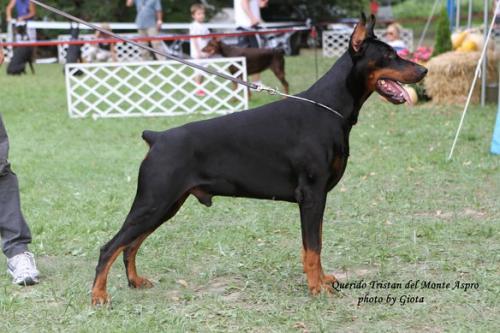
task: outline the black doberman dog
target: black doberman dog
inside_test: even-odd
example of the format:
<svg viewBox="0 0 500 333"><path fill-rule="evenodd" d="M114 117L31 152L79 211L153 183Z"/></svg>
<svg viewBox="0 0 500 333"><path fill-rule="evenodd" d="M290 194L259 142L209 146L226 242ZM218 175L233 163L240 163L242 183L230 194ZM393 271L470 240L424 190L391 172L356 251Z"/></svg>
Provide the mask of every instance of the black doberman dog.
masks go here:
<svg viewBox="0 0 500 333"><path fill-rule="evenodd" d="M67 49L66 60L66 64L77 63L81 63L83 62L82 55L82 46L80 45L70 44ZM71 36L71 40L74 41L78 40L80 31L79 26L74 27L72 24L71 26L70 32ZM80 70L76 70L73 74L73 75L78 76L83 75L83 72ZM63 68L63 73L65 73L65 68Z"/></svg>
<svg viewBox="0 0 500 333"><path fill-rule="evenodd" d="M259 73L269 68L281 82L285 93L288 94L289 90L289 84L285 78L285 66L284 49L256 48L248 48L236 47L228 45L219 40L214 38L209 41L202 51L210 55L219 54L224 57L243 57L246 59L247 75ZM233 67L229 70L234 74Z"/></svg>
<svg viewBox="0 0 500 333"><path fill-rule="evenodd" d="M33 65L34 59L34 47L30 46L24 46L20 47L14 47L13 54L11 59L7 68L7 75L17 75L26 74L26 63L28 63L30 67L32 74L35 73ZM26 23L22 25L17 25L14 30L17 35L21 36L21 41L30 41L27 32L27 28Z"/></svg>
<svg viewBox="0 0 500 333"><path fill-rule="evenodd" d="M213 196L222 196L270 199L298 203L300 211L303 251L303 267L311 294L331 291L335 276L324 274L320 257L322 246L322 221L327 194L340 180L345 170L349 154L349 134L358 117L359 110L372 92L376 91L395 104L404 103L407 98L400 83L415 83L422 79L427 71L424 67L400 58L392 48L375 37L373 32L374 16L367 25L364 15L352 34L348 50L322 78L299 96L322 103L340 112L342 117L326 109L305 101L286 99L253 109L208 120L194 122L162 132L145 131L142 136L151 147L140 168L136 196L126 220L119 231L101 250L92 291L92 304L108 303L106 288L109 269L117 257L122 252L129 285L134 288L152 287L152 283L137 274L136 255L143 241L163 223L174 216L189 195L193 195L204 205L211 206Z"/></svg>

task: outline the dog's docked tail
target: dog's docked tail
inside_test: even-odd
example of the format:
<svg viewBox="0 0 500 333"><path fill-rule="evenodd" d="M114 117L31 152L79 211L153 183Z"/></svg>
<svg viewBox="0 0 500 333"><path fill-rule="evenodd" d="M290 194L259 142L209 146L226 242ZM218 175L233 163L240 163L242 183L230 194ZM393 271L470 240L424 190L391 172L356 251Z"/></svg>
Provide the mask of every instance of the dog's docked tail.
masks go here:
<svg viewBox="0 0 500 333"><path fill-rule="evenodd" d="M145 130L142 134L142 138L147 142L150 147L156 142L159 135L159 132L157 132L149 130Z"/></svg>

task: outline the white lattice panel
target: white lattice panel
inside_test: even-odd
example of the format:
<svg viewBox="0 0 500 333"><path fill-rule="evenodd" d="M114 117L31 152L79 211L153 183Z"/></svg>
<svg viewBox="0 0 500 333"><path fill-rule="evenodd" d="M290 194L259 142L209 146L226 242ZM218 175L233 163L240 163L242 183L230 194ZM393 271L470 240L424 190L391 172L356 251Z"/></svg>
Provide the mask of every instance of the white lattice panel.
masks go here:
<svg viewBox="0 0 500 333"><path fill-rule="evenodd" d="M322 35L323 55L326 57L339 57L347 50L349 45L349 41L352 31L334 30L324 31Z"/></svg>
<svg viewBox="0 0 500 333"><path fill-rule="evenodd" d="M118 61L124 62L142 61L141 53L141 49L134 45L126 43L116 43L116 48ZM69 45L65 44L61 45L58 45L58 55L59 63L65 64L66 59L67 49ZM82 44L82 56L85 61L90 61L90 54L93 46L96 46L96 44ZM79 39L86 40L90 40L95 39L95 35L91 34L80 34ZM59 35L57 40L63 41L67 41L71 39L71 35ZM132 38L138 35L132 34L122 34L122 36Z"/></svg>
<svg viewBox="0 0 500 333"><path fill-rule="evenodd" d="M323 55L326 57L340 57L348 48L349 44L349 40L353 30L331 30L329 31L323 31ZM410 51L413 51L413 30L409 29L403 29L401 32L401 38L406 44L409 48ZM375 29L375 35L383 41L385 41L384 33L386 29Z"/></svg>
<svg viewBox="0 0 500 333"><path fill-rule="evenodd" d="M73 118L80 118L92 116L93 118L165 116L184 115L198 112L206 114L213 113L223 114L248 109L248 92L246 88L240 85L234 88L232 82L218 77L200 72L177 62L170 60L126 63L67 64L65 68L65 72L69 115ZM234 67L236 71L233 76L246 80L246 62L244 58L199 59L195 62L229 74L229 68ZM196 85L195 78L198 74L204 78L201 85ZM202 97L195 93L200 89L204 91L206 95ZM80 70L82 75L76 75Z"/></svg>
<svg viewBox="0 0 500 333"><path fill-rule="evenodd" d="M12 47L7 47L2 45L3 50L5 58L5 62L9 62L12 56ZM8 39L8 34L0 34L0 42L4 43L10 41L10 39Z"/></svg>

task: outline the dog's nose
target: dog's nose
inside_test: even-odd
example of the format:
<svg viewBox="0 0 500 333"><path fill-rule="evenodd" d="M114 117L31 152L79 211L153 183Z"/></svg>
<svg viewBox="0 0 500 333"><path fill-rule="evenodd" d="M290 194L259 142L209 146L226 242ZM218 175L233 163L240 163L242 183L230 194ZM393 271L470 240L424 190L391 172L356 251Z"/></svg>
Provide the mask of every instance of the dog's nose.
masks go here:
<svg viewBox="0 0 500 333"><path fill-rule="evenodd" d="M422 66L420 66L420 71L422 76L425 76L427 74L428 70L426 67Z"/></svg>

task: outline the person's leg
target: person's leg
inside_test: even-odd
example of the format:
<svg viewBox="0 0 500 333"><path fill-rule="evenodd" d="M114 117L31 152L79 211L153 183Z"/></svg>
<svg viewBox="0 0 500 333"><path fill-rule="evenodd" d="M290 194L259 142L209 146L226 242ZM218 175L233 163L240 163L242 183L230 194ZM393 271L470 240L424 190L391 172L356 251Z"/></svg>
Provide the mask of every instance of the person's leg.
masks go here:
<svg viewBox="0 0 500 333"><path fill-rule="evenodd" d="M152 41L151 44L154 49L160 52L165 53L166 53L166 49L165 44L161 41ZM158 35L159 33L156 27L152 27L147 29L148 36L153 37ZM157 60L166 60L166 57L157 54L153 54Z"/></svg>
<svg viewBox="0 0 500 333"><path fill-rule="evenodd" d="M17 177L12 171L8 162L8 154L9 146L8 137L0 114L0 233L2 240L2 250L8 259L8 272L13 276L13 284L30 285L38 283L38 279L39 273L36 267L34 256L28 252L28 245L31 241L31 233L27 224L21 212L19 190Z"/></svg>
<svg viewBox="0 0 500 333"><path fill-rule="evenodd" d="M259 42L257 38L257 35L249 35L248 37L249 47L252 48L259 48ZM257 73L253 75L252 74L251 79L253 83L261 85L262 84L261 80L261 76L260 73Z"/></svg>
<svg viewBox="0 0 500 333"><path fill-rule="evenodd" d="M149 51L142 48L141 49L141 56L143 60L151 60L151 55ZM139 29L138 32L140 37L148 37L148 29ZM148 42L140 42L140 44L147 46L148 44Z"/></svg>
<svg viewBox="0 0 500 333"><path fill-rule="evenodd" d="M96 58L98 62L109 62L111 58L111 52L106 50L100 49L98 49L98 51L96 55Z"/></svg>
<svg viewBox="0 0 500 333"><path fill-rule="evenodd" d="M206 92L203 88L202 84L203 80L203 77L200 71L198 70L195 71L196 74L195 79L196 87L195 94L200 97L202 97L206 96Z"/></svg>
<svg viewBox="0 0 500 333"><path fill-rule="evenodd" d="M260 85L262 84L261 80L261 76L260 73L258 73L251 76L251 78L252 82L256 84Z"/></svg>
<svg viewBox="0 0 500 333"><path fill-rule="evenodd" d="M28 226L21 212L20 203L18 181L16 176L12 171L8 159L8 152L9 146L8 137L0 114L0 232L2 240L2 250L7 257L10 258L16 255L27 251L27 246L31 241L31 234Z"/></svg>
<svg viewBox="0 0 500 333"><path fill-rule="evenodd" d="M98 47L94 45L92 47L91 45L90 51L88 53L87 60L92 63L96 61L97 59Z"/></svg>

